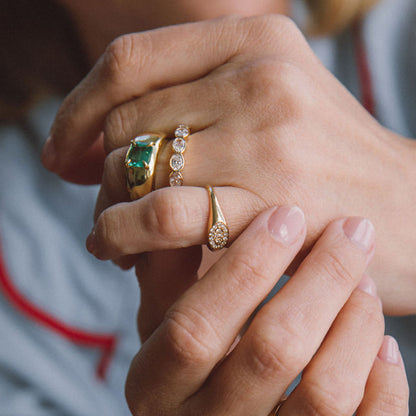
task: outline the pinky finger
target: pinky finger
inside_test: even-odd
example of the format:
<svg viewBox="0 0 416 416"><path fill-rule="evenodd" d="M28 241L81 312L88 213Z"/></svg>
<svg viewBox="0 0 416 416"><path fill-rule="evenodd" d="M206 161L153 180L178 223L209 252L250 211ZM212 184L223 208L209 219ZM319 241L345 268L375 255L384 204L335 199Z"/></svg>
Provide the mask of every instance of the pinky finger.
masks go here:
<svg viewBox="0 0 416 416"><path fill-rule="evenodd" d="M408 416L409 412L408 406L409 394L409 389L404 366L402 358L399 351L398 345L395 339L389 336L385 336L381 347L370 374L367 383L364 397L356 413L356 416L371 416L375 415L382 416Z"/></svg>

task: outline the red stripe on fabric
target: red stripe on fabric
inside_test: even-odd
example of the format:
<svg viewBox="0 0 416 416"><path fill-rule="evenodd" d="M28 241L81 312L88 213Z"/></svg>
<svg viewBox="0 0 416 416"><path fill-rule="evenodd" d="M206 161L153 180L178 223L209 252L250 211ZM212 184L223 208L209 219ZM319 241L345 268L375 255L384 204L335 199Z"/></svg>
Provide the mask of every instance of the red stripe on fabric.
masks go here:
<svg viewBox="0 0 416 416"><path fill-rule="evenodd" d="M360 20L354 24L353 29L353 35L355 47L356 60L357 64L359 80L361 86L362 104L370 114L375 115L375 103L374 94L370 69L367 55L365 47L363 40L362 25L362 21Z"/></svg>
<svg viewBox="0 0 416 416"><path fill-rule="evenodd" d="M0 250L0 289L13 306L20 311L23 315L72 342L79 345L98 348L102 351L101 356L96 369L96 374L99 379L104 380L114 352L117 343L117 339L115 335L107 334L99 334L79 329L66 324L62 322L33 304L24 296L14 284L7 272L4 260Z"/></svg>

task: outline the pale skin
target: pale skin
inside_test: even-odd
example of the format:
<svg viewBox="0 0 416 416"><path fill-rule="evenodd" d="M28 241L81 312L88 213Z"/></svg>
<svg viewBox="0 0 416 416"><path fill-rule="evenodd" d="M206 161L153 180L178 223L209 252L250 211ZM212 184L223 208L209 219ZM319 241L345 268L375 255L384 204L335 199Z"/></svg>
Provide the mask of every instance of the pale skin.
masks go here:
<svg viewBox="0 0 416 416"><path fill-rule="evenodd" d="M267 415L296 374L306 367L302 383L283 406L280 414L351 414L358 408L358 415L407 414L407 385L401 359L393 340L383 337L382 313L372 280L363 275L372 256L368 273L375 279L387 311L398 313L413 312L414 282L412 220L414 143L382 128L320 64L293 23L281 16L245 18L234 17L125 36L112 43L87 77L65 101L57 117L43 159L46 166L66 178L88 183L101 176L105 154L100 150L103 142L107 153L102 186L96 209L97 226L87 245L100 259L112 259L127 267L136 264L143 295L138 327L145 344L132 364L125 392L133 414L153 414L156 405L161 414L251 414ZM193 132L186 150L185 187L155 191L138 201L128 203L122 160L130 139L142 131L173 131L179 121L190 125ZM139 253L195 246L205 243L208 211L206 184L214 186L236 243L199 282L195 276L201 256L198 247L143 255ZM267 234L274 207L287 204L301 205L307 220L289 244ZM247 318L287 268L294 275L290 283L256 318L228 359L221 361ZM244 1L246 15L288 11L286 3ZM84 31L91 58L96 57L100 42L124 32L109 20L107 36L96 37ZM169 148L163 149L155 183L160 188L167 184ZM216 2L197 9L187 21L214 17ZM377 251L367 221L342 219L347 215L369 216L378 230ZM88 15L76 1L70 4L82 27L87 27ZM101 17L123 11L121 1L108 2ZM177 12L166 16L184 16L184 10L193 13L187 1L177 2ZM131 29L128 21L139 2L127 2L124 26ZM176 22L163 20L163 6L151 21L156 25ZM354 239L345 230L345 223L355 223ZM236 2L229 2L226 13L239 12ZM387 390L392 405L389 409L385 399Z"/></svg>

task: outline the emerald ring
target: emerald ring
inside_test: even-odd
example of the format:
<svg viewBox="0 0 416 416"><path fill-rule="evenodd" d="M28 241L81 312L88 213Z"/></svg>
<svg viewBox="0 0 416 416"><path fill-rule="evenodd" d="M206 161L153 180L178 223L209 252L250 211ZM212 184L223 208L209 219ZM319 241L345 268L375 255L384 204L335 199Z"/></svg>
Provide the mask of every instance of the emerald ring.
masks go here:
<svg viewBox="0 0 416 416"><path fill-rule="evenodd" d="M132 200L138 199L142 197L153 190L154 182L154 176L158 153L163 143L166 139L166 135L159 133L148 133L137 136L131 142L125 158L125 170L127 182L127 187Z"/></svg>

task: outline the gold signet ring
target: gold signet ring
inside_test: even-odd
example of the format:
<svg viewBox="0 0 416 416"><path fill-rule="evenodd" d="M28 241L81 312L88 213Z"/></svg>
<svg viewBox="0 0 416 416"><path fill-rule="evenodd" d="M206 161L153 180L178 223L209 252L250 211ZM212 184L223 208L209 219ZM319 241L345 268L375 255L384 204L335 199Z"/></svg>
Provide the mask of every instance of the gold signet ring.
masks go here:
<svg viewBox="0 0 416 416"><path fill-rule="evenodd" d="M208 246L211 251L219 250L223 248L227 245L229 238L229 230L224 216L220 206L217 198L211 186L206 186L209 196L210 206L208 228Z"/></svg>

